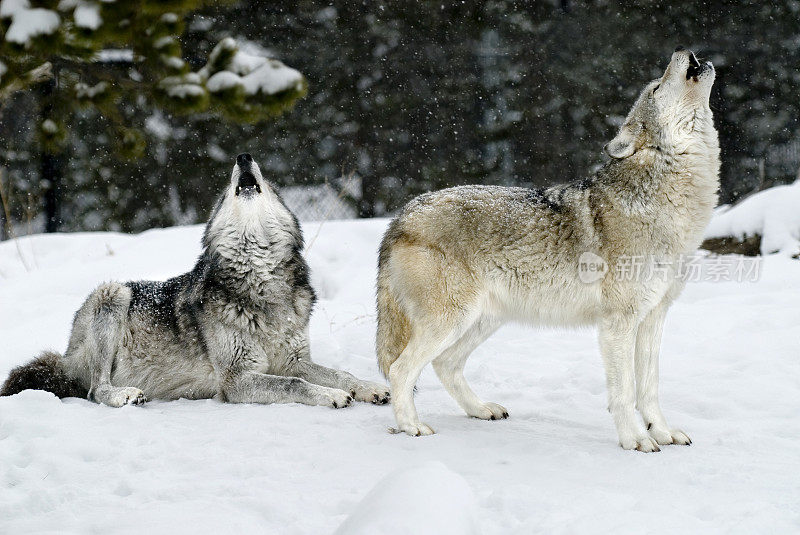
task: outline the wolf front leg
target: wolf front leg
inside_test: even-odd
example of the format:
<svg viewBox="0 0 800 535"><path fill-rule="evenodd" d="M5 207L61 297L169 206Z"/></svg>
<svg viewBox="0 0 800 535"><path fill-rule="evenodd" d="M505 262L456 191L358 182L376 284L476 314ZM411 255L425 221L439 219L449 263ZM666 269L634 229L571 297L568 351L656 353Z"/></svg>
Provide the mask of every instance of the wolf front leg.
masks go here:
<svg viewBox="0 0 800 535"><path fill-rule="evenodd" d="M208 334L210 359L219 378L218 395L221 400L237 403L301 403L309 405L322 405L338 408L349 406L352 402L352 397L345 391L313 384L298 377L287 377L283 370L275 370L269 365L276 360L276 354L266 352L260 340L256 340L244 330L218 322L213 322L208 327ZM280 375L262 373L256 370L265 368L277 371Z"/></svg>
<svg viewBox="0 0 800 535"><path fill-rule="evenodd" d="M609 408L617 428L620 445L625 449L634 449L645 452L661 451L655 441L646 433L637 420L635 412L634 349L638 320L632 313L605 313L600 321L599 336L599 344L605 367L609 402Z"/></svg>
<svg viewBox="0 0 800 535"><path fill-rule="evenodd" d="M508 418L508 410L496 403L482 401L472 390L466 380L463 373L467 359L474 349L486 340L500 325L499 321L483 316L470 327L466 331L455 343L443 352L432 362L435 372L448 392L469 416L487 420L496 420Z"/></svg>
<svg viewBox="0 0 800 535"><path fill-rule="evenodd" d="M648 433L661 445L670 444L678 444L687 445L691 444L691 439L681 430L669 428L660 408L658 393L659 369L659 355L664 321L670 302L669 298L665 300L650 312L641 323L637 331L635 353L635 367L637 391L637 405L647 428Z"/></svg>
<svg viewBox="0 0 800 535"><path fill-rule="evenodd" d="M301 378L271 375L249 371L241 373L234 374L225 380L222 389L223 396L226 401L237 403L260 403L264 404L281 403L302 403L308 405L320 405L341 408L349 406L354 399L344 390L313 384Z"/></svg>
<svg viewBox="0 0 800 535"><path fill-rule="evenodd" d="M378 404L388 403L390 396L388 387L382 384L361 380L349 373L319 365L313 362L310 357L310 352L308 328L301 330L292 341L289 349L290 357L283 374L298 377L314 384L346 391L356 400Z"/></svg>
<svg viewBox="0 0 800 535"><path fill-rule="evenodd" d="M377 383L358 379L350 373L325 367L315 363L304 357L294 362L289 370L289 374L303 379L314 384L343 390L350 393L356 400L376 404L387 404L390 399L390 392L388 386Z"/></svg>

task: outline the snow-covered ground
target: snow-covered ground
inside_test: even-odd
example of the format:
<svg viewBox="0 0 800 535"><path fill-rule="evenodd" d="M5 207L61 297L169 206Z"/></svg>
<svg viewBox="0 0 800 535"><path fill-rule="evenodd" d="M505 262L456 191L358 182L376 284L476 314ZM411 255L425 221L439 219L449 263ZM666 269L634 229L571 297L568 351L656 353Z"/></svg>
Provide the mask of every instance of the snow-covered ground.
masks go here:
<svg viewBox="0 0 800 535"><path fill-rule="evenodd" d="M778 255L765 258L758 283L691 283L668 316L663 347L661 391L666 417L694 439L692 447L665 446L659 454L645 454L621 450L606 406L604 377L593 330L569 331L506 327L474 352L466 375L479 395L510 408L509 421L483 421L466 418L428 369L422 374L416 399L422 418L439 432L424 439L388 434L392 407L363 404L340 410L294 405L237 405L206 401L151 402L141 407L109 408L78 399L59 400L47 393L30 391L0 401L0 533L152 533L253 532L290 534L333 533L347 520L340 533L442 533L442 519L453 516L452 531L490 534L579 533L786 533L800 531L800 262ZM44 348L65 349L72 315L92 287L106 279L163 279L189 269L199 251L201 226L149 231L135 236L108 233L42 235L0 244L0 377ZM305 224L314 284L321 298L312 321L312 354L318 362L348 370L366 379L381 380L374 361L374 277L377 246L386 220ZM27 271L18 257L18 245L31 269Z"/></svg>

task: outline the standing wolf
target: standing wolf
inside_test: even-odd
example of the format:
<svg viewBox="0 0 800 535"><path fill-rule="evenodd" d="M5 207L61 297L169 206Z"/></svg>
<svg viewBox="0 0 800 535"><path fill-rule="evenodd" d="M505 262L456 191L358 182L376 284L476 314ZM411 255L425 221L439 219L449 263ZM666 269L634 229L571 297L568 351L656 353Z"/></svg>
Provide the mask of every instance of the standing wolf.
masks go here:
<svg viewBox="0 0 800 535"><path fill-rule="evenodd" d="M680 256L695 251L717 201L719 148L708 100L715 73L710 61L701 64L691 52L677 48L663 76L645 86L616 137L605 147L612 160L592 177L579 183L540 190L479 186L458 187L423 195L410 202L390 225L382 241L379 259L377 352L380 368L389 379L398 429L412 435L429 435L435 431L420 421L413 403L413 388L422 369L431 361L440 381L468 415L484 419L507 418L506 408L480 400L465 381L463 371L468 355L504 322L517 321L554 325L598 324L600 348L606 371L609 404L622 448L658 452L658 444L691 444L688 435L667 425L658 402L658 355L665 312L684 287L675 273ZM611 270L586 284L578 274L579 259L585 254L603 259L611 267L630 257L658 258L658 268L669 270L669 276L622 280ZM636 407L642 415L647 430L636 420Z"/></svg>
<svg viewBox="0 0 800 535"><path fill-rule="evenodd" d="M315 296L309 282L308 267L302 256L303 240L297 220L262 174L249 154L239 154L230 182L213 211L203 238L203 251L192 271L164 282L105 283L95 290L76 313L68 348L63 356L47 351L31 363L13 370L0 393L8 396L28 388L48 390L60 396L83 396L114 407L142 403L147 399L210 398L243 403L301 403L345 408L354 399L386 404L390 393L384 385L360 380L349 374L312 363L309 353L308 324Z"/></svg>

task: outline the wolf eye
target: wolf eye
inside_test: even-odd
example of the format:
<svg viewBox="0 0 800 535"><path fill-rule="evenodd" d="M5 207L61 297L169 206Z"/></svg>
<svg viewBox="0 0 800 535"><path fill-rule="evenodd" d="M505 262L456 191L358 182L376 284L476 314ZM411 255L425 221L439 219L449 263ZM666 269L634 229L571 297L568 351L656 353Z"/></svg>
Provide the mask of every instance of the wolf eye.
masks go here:
<svg viewBox="0 0 800 535"><path fill-rule="evenodd" d="M659 89L660 85L661 84L657 84L654 88L652 92L652 94L653 96L658 89Z"/></svg>

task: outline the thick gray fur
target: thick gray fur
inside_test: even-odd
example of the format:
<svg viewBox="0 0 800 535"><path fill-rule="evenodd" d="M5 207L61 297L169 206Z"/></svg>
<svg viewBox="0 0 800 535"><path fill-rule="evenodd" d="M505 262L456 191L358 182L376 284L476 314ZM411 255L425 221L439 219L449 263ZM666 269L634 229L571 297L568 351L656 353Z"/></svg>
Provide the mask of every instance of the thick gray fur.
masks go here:
<svg viewBox="0 0 800 535"><path fill-rule="evenodd" d="M111 406L142 403L148 399L209 398L242 403L290 403L344 407L356 400L385 404L389 399L389 388L312 362L309 352L308 326L315 296L309 282L309 269L302 255L303 241L299 223L247 154L238 157L228 186L220 198L207 225L203 239L204 249L192 271L163 282L102 283L76 312L66 354L46 353L26 366L15 369L0 391L0 395L10 395L27 388L46 389L62 397L80 395Z"/></svg>

